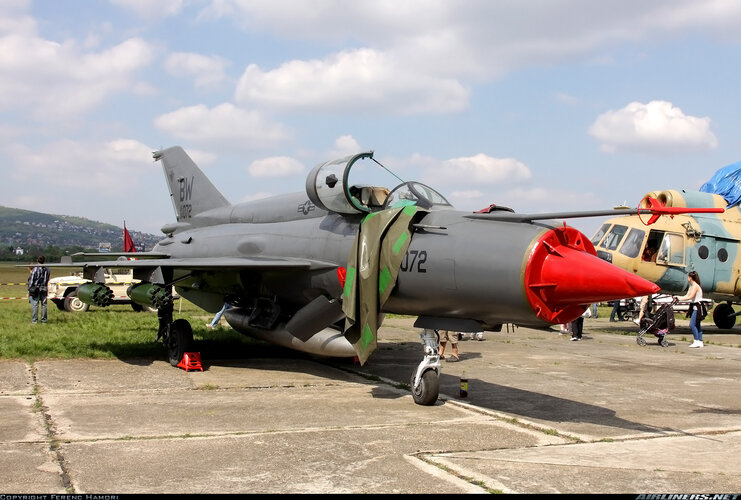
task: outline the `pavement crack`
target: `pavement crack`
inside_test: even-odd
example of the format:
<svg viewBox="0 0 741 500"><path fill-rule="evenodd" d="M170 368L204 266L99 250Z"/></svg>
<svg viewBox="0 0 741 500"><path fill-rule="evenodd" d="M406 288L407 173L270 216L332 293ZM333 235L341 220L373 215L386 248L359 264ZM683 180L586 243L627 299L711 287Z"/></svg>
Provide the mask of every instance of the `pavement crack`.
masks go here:
<svg viewBox="0 0 741 500"><path fill-rule="evenodd" d="M30 369L32 380L32 389L35 401L34 404L35 409L41 413L46 437L46 442L49 446L49 450L53 453L61 472L60 476L63 486L68 493L76 493L75 488L71 481L68 467L60 448L60 441L57 435L53 419L47 406L45 406L41 394L40 386L37 376L37 369L35 363L31 363Z"/></svg>

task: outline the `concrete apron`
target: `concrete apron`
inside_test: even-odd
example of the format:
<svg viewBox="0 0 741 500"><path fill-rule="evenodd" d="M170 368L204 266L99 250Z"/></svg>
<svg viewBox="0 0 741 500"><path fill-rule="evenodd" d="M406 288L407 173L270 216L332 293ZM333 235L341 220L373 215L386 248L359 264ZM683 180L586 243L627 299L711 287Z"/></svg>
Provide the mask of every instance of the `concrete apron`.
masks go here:
<svg viewBox="0 0 741 500"><path fill-rule="evenodd" d="M184 371L159 360L49 360L29 364L19 361L0 361L0 491L9 493L471 493L493 491L531 493L741 493L741 335L720 333L707 326L704 349L688 349L691 337L680 320L667 348L654 344L636 345L634 325L587 318L582 342L571 342L559 332L510 327L499 333L486 332L484 341L460 341L461 362L443 364L440 401L432 407L415 406L407 389L410 376L423 354L417 330L408 318L388 318L380 331L378 348L363 367L344 360L324 361L276 349L244 353L242 360L202 360L204 371ZM468 397L460 398L460 377L468 378Z"/></svg>

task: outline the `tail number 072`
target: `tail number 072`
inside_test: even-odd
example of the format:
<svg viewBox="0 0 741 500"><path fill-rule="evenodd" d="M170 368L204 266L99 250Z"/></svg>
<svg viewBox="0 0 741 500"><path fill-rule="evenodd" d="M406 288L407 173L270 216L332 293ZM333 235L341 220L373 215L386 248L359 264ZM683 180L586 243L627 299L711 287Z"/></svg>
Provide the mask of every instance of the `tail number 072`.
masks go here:
<svg viewBox="0 0 741 500"><path fill-rule="evenodd" d="M426 273L427 271L425 264L427 260L427 252L424 250L409 250L405 255L400 266L400 271L405 272L413 272Z"/></svg>

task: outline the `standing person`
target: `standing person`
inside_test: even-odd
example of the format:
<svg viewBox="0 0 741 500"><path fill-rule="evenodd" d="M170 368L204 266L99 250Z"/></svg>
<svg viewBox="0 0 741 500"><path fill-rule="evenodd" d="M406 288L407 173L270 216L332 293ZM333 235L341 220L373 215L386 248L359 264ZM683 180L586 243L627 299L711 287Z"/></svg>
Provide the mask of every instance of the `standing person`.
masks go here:
<svg viewBox="0 0 741 500"><path fill-rule="evenodd" d="M591 317L591 308L588 307L580 317L570 323L571 327L571 341L578 341L582 340L583 326L585 318Z"/></svg>
<svg viewBox="0 0 741 500"><path fill-rule="evenodd" d="M225 301L220 311L218 311L210 323L206 324L207 327L211 329L218 325L221 318L225 311L232 308L232 304L227 301Z"/></svg>
<svg viewBox="0 0 741 500"><path fill-rule="evenodd" d="M583 324L584 320L583 316L581 316L575 320L571 322L571 336L570 341L580 341L582 338Z"/></svg>
<svg viewBox="0 0 741 500"><path fill-rule="evenodd" d="M41 316L40 320L43 325L47 322L47 288L50 277L50 272L48 268L36 265L33 269L28 279L28 285L29 303L31 304L32 312L31 323L37 323L39 319L39 305L41 305ZM45 257L42 255L37 258L37 264L45 264Z"/></svg>
<svg viewBox="0 0 741 500"><path fill-rule="evenodd" d="M619 321L620 317L619 312L620 304L620 300L618 299L619 300L615 300L613 304L613 308L611 312L609 321L612 322ZM617 315L617 320L616 318Z"/></svg>
<svg viewBox="0 0 741 500"><path fill-rule="evenodd" d="M640 327L642 320L647 314L651 317L653 306L653 295L647 295L642 297L641 297L638 317L633 320L634 323Z"/></svg>
<svg viewBox="0 0 741 500"><path fill-rule="evenodd" d="M449 358L448 361L454 362L459 361L458 342L458 332L452 332L445 330L440 331L439 350L439 356L441 360L446 359L444 353L448 340L451 344L452 354Z"/></svg>
<svg viewBox="0 0 741 500"><path fill-rule="evenodd" d="M701 326L701 322L704 318L706 314L705 306L702 302L703 296L699 274L695 271L691 271L688 275L689 288L687 294L677 299L680 301L691 301L689 315L691 310L690 323L690 327L693 334L694 342L688 346L691 348L699 348L704 346L703 341L703 334Z"/></svg>

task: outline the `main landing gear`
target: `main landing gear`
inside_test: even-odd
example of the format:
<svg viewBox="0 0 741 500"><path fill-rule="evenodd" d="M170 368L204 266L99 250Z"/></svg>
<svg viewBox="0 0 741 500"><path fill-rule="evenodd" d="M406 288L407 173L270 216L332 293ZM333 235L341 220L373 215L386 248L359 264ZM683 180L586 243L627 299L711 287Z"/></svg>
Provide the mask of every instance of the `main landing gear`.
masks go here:
<svg viewBox="0 0 741 500"><path fill-rule="evenodd" d="M413 398L415 403L420 405L429 406L434 405L438 398L439 394L439 389L440 363L438 346L439 344L439 336L435 330L424 329L420 335L421 340L424 348L425 357L412 375L410 384Z"/></svg>
<svg viewBox="0 0 741 500"><path fill-rule="evenodd" d="M173 303L158 309L158 314L159 326L157 340L162 339L166 354L171 365L177 367L183 357L183 354L192 350L194 344L192 327L188 321L184 319L180 319L173 321Z"/></svg>
<svg viewBox="0 0 741 500"><path fill-rule="evenodd" d="M717 304L713 312L713 321L718 328L725 329L732 329L736 322L736 318L740 313L734 312L731 302L724 302Z"/></svg>

